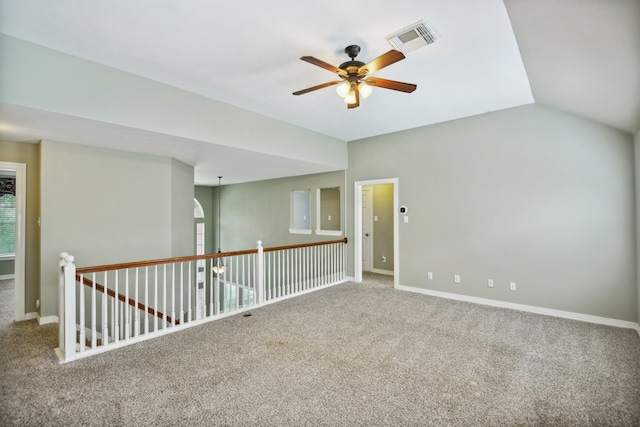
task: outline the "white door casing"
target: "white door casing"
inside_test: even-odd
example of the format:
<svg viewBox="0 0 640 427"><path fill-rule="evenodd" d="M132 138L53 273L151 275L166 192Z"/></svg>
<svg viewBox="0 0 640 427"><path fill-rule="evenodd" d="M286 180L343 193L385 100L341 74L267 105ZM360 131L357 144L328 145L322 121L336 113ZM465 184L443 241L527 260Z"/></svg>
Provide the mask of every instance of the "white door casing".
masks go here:
<svg viewBox="0 0 640 427"><path fill-rule="evenodd" d="M363 247L362 246L362 195L363 187L381 184L393 184L393 210L394 268L394 287L397 288L400 284L400 268L399 245L399 217L398 213L399 205L399 178L389 178L383 179L360 181L354 181L354 276L355 282L362 282L362 263L361 263Z"/></svg>
<svg viewBox="0 0 640 427"><path fill-rule="evenodd" d="M26 164L22 163L0 162L0 169L5 170L15 171L16 177L16 238L14 268L15 304L15 321L20 321L25 320L25 252L26 236L25 232L26 226L26 170Z"/></svg>

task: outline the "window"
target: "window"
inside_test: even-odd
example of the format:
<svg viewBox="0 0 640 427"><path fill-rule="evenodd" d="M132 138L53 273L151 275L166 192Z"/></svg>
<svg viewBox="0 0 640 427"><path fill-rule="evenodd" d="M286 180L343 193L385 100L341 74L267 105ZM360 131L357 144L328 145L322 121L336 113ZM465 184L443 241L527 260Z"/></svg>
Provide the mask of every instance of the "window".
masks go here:
<svg viewBox="0 0 640 427"><path fill-rule="evenodd" d="M342 235L341 226L341 204L340 187L334 187L332 188L322 188L317 190L317 221L316 234L321 235L329 235L340 236Z"/></svg>
<svg viewBox="0 0 640 427"><path fill-rule="evenodd" d="M205 270L206 260L196 260L196 279L197 283L196 296L196 319L202 319L206 315L205 310L205 301L206 297L205 292ZM196 230L196 255L201 255L205 254L205 234L204 211L198 200L194 198L194 218Z"/></svg>
<svg viewBox="0 0 640 427"><path fill-rule="evenodd" d="M0 180L0 257L12 257L15 255L16 223L16 206L15 183L15 178L9 177L2 177Z"/></svg>
<svg viewBox="0 0 640 427"><path fill-rule="evenodd" d="M310 198L311 191L308 189L304 190L294 190L291 194L291 228L289 229L290 233L303 234L311 234L311 218L310 214L311 210L311 196Z"/></svg>

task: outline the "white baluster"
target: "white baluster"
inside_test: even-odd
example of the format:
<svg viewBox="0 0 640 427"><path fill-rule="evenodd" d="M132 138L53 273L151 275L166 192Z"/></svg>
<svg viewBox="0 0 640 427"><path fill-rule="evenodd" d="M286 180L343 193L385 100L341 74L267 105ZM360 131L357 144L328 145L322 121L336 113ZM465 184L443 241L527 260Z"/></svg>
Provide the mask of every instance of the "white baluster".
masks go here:
<svg viewBox="0 0 640 427"><path fill-rule="evenodd" d="M114 342L116 341L117 329L116 312L116 308L118 299L117 294L117 292L115 297L109 300L110 304L110 316L111 334L112 334L110 342Z"/></svg>
<svg viewBox="0 0 640 427"><path fill-rule="evenodd" d="M108 283L107 274L106 270L103 274L103 285L104 287L102 297L102 346L106 346L109 341L108 316L108 304L107 300L108 292Z"/></svg>
<svg viewBox="0 0 640 427"><path fill-rule="evenodd" d="M156 264L154 267L154 317L153 330L154 332L158 331L158 316L159 318L158 311L158 267Z"/></svg>
<svg viewBox="0 0 640 427"><path fill-rule="evenodd" d="M235 256L231 258L229 258L229 262L232 266L235 265L235 288L236 286L235 293L235 307L236 311L239 308L240 304L240 292L241 292L239 283L238 282L238 263ZM230 280L233 285L234 281L233 269L230 269Z"/></svg>
<svg viewBox="0 0 640 427"><path fill-rule="evenodd" d="M300 264L301 257L300 256L300 248L296 248L295 250L294 248L294 263L292 267L293 267L295 276L295 291L300 293L301 289Z"/></svg>
<svg viewBox="0 0 640 427"><path fill-rule="evenodd" d="M219 315L220 313L220 307L221 303L219 283L220 279L219 280L220 276L221 275L217 274L214 279L214 291L213 295L215 310L213 314L215 315ZM210 268L212 276L213 278L213 267ZM224 296L223 294L222 302L224 305ZM211 263L213 266L214 260L212 258Z"/></svg>
<svg viewBox="0 0 640 427"><path fill-rule="evenodd" d="M171 288L172 303L171 304L171 325L175 327L175 320L176 322L175 314L176 316L175 307L175 299L176 301L175 294L175 263L173 263L172 266Z"/></svg>
<svg viewBox="0 0 640 427"><path fill-rule="evenodd" d="M313 279L313 286L314 288L318 286L319 266L319 247L314 245L313 249L313 253L312 257L313 261L313 275L312 273Z"/></svg>
<svg viewBox="0 0 640 427"><path fill-rule="evenodd" d="M209 262L210 268L208 268L210 280L209 278L209 307L209 316L213 316L218 314L214 306L214 302L217 301L217 295L214 290L214 279L212 267L213 259L210 259ZM205 269L207 264L205 260Z"/></svg>
<svg viewBox="0 0 640 427"><path fill-rule="evenodd" d="M115 324L113 329L114 339L114 343L119 342L121 335L120 326L121 324L120 319L122 314L120 310L121 306L120 307L119 290L118 282L119 276L119 270L115 270L114 273L115 274L114 281L114 290L115 294L114 305L114 320Z"/></svg>
<svg viewBox="0 0 640 427"><path fill-rule="evenodd" d="M148 300L149 292L149 276L148 265L144 271L145 276L145 280L144 295L145 293L144 302L145 309L144 312L144 333L145 335L149 333L149 298Z"/></svg>
<svg viewBox="0 0 640 427"><path fill-rule="evenodd" d="M91 312L91 348L94 349L97 347L97 298L96 275L95 271L92 275L92 283L91 304L90 308Z"/></svg>
<svg viewBox="0 0 640 427"><path fill-rule="evenodd" d="M129 305L129 269L125 269L125 300L123 309L125 316L124 324L125 328L125 334L124 339L127 340L130 338L130 331L131 333L130 324L130 310L128 309Z"/></svg>
<svg viewBox="0 0 640 427"><path fill-rule="evenodd" d="M322 285L323 285L327 284L328 270L328 262L327 245L323 245L322 247L322 251L323 253L321 259L322 264L323 262L323 272L322 276L323 278Z"/></svg>
<svg viewBox="0 0 640 427"><path fill-rule="evenodd" d="M81 353L85 351L86 340L85 331L85 305L86 303L85 298L85 294L84 275L81 274L79 278L80 279L79 298L79 317L78 321L79 327L79 336L78 340L79 344L79 352ZM76 323L74 318L74 327Z"/></svg>
<svg viewBox="0 0 640 427"><path fill-rule="evenodd" d="M179 312L180 316L180 323L182 323L184 319L184 304L183 300L184 292L184 262L180 262L180 287L179 300L180 308Z"/></svg>
<svg viewBox="0 0 640 427"><path fill-rule="evenodd" d="M167 325L167 270L167 266L165 263L163 266L163 292L162 290L163 296L163 308L162 310L163 314L162 329L165 329Z"/></svg>
<svg viewBox="0 0 640 427"><path fill-rule="evenodd" d="M138 306L139 300L140 302L139 295L139 269L137 266L135 269L135 289L134 296L135 305L133 309L134 316L134 329L133 334L135 337L139 336L140 328L140 311Z"/></svg>
<svg viewBox="0 0 640 427"><path fill-rule="evenodd" d="M191 298L192 292L192 288L194 285L194 283L192 283L192 263L190 260L187 265L188 265L188 299L187 297L188 303L188 321L191 322L192 320L192 307L196 307L197 309L196 304L192 304Z"/></svg>
<svg viewBox="0 0 640 427"><path fill-rule="evenodd" d="M282 269L282 251L278 251L273 255L276 259L276 279L277 293L276 298L281 297L282 295L283 282Z"/></svg>
<svg viewBox="0 0 640 427"><path fill-rule="evenodd" d="M309 281L308 283L309 275L308 269L309 251L310 247L306 247L302 249L303 255L303 264L302 268L303 270L304 290L308 290L309 286Z"/></svg>
<svg viewBox="0 0 640 427"><path fill-rule="evenodd" d="M245 308L245 298L246 298L245 294L248 294L248 289L251 289L247 285L245 281L245 259L247 255L243 255L241 258L241 272L242 294L242 302L241 306Z"/></svg>

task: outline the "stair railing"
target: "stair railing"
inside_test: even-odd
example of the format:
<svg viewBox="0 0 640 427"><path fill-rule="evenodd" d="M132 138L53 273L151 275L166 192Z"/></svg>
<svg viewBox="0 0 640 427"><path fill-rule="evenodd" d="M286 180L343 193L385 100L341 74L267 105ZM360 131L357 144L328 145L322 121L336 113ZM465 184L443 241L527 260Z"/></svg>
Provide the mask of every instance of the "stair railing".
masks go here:
<svg viewBox="0 0 640 427"><path fill-rule="evenodd" d="M59 284L59 315L60 329L58 354L61 362L67 362L235 314L266 304L344 282L345 278L345 239L340 240L269 248L263 248L260 241L255 249L241 251L77 268L74 256L64 253L60 253Z"/></svg>

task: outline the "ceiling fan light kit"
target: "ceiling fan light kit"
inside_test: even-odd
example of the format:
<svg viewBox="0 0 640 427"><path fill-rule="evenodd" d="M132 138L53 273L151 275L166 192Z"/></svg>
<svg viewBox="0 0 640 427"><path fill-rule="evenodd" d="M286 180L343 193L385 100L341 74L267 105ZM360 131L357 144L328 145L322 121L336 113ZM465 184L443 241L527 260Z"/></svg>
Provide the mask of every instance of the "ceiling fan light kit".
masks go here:
<svg viewBox="0 0 640 427"><path fill-rule="evenodd" d="M351 45L345 48L345 52L351 59L337 67L310 56L304 56L299 59L337 74L341 80L335 80L295 92L292 95L300 95L337 84L336 93L343 98L349 109L357 108L360 104L360 99L366 99L372 92L373 86L407 93L411 93L418 87L414 84L406 83L390 80L370 77L375 72L405 58L404 54L397 50L391 50L366 64L355 59L361 49L356 45Z"/></svg>

